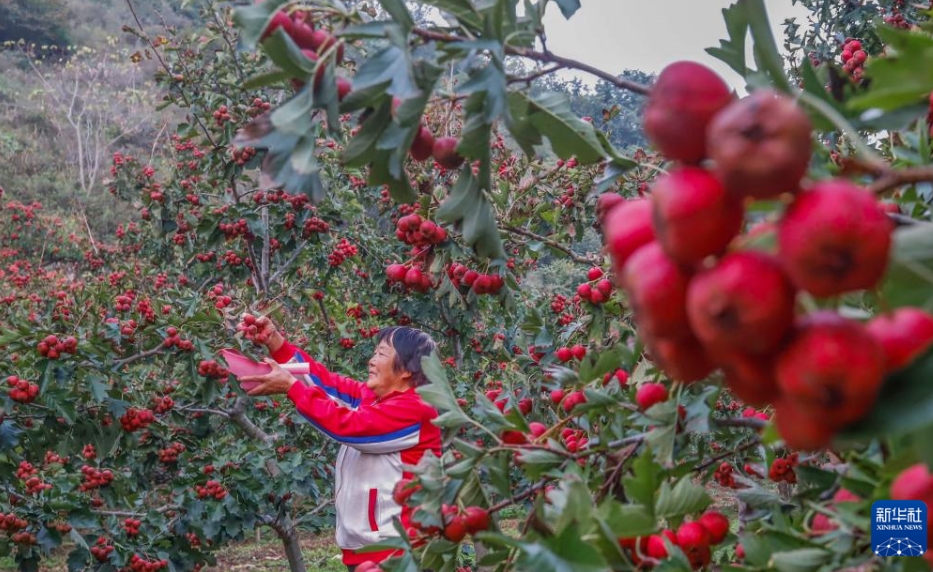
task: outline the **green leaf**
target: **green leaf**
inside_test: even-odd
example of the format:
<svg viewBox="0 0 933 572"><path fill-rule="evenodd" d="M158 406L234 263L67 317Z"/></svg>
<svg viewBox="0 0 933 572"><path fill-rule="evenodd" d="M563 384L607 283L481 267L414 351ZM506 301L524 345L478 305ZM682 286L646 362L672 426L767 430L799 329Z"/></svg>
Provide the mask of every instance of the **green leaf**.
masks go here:
<svg viewBox="0 0 933 572"><path fill-rule="evenodd" d="M369 39L384 38L388 36L388 28L397 25L393 22L383 21L375 21L366 23L354 24L349 25L337 32L338 37L350 39Z"/></svg>
<svg viewBox="0 0 933 572"><path fill-rule="evenodd" d="M798 537L775 531L765 531L757 533L742 534L740 540L746 555L745 561L748 566L774 568L771 560L772 556L779 553L794 552L800 549L809 549L813 547L810 543Z"/></svg>
<svg viewBox="0 0 933 572"><path fill-rule="evenodd" d="M803 548L801 549L776 553L772 557L772 565L780 572L809 572L817 569L831 559L832 553L826 550L815 548Z"/></svg>
<svg viewBox="0 0 933 572"><path fill-rule="evenodd" d="M308 131L310 124L310 114L313 107L313 95L310 89L306 88L301 90L290 99L273 111L270 117L272 125L278 133L286 133L300 136Z"/></svg>
<svg viewBox="0 0 933 572"><path fill-rule="evenodd" d="M463 25L473 31L478 31L482 30L482 18L469 0L424 0L424 4L433 6L449 14L454 17Z"/></svg>
<svg viewBox="0 0 933 572"><path fill-rule="evenodd" d="M301 49L287 33L280 27L263 42L263 49L275 65L285 72L289 73L291 77L302 78L310 78L316 63L302 53Z"/></svg>
<svg viewBox="0 0 933 572"><path fill-rule="evenodd" d="M603 572L607 565L601 554L592 548L582 539L578 525L568 527L558 535L540 540L536 542L531 541L518 543L521 554L516 563L521 570L534 570L538 572Z"/></svg>
<svg viewBox="0 0 933 572"><path fill-rule="evenodd" d="M427 402L443 412L440 416L433 421L436 426L447 428L456 428L467 424L470 420L457 403L455 395L441 363L435 352L421 359L422 369L430 383L420 387L416 391Z"/></svg>
<svg viewBox="0 0 933 572"><path fill-rule="evenodd" d="M550 470L558 468L563 462L565 458L559 454L541 449L523 449L516 454L516 462L520 464L528 477L533 480L537 479Z"/></svg>
<svg viewBox="0 0 933 572"><path fill-rule="evenodd" d="M506 125L509 132L527 156L535 156L534 147L542 143L542 138L540 133L530 120L530 101L523 92L513 91L506 96L509 106L509 113L506 118Z"/></svg>
<svg viewBox="0 0 933 572"><path fill-rule="evenodd" d="M787 93L791 92L790 83L784 70L783 59L773 35L764 0L744 0L746 4L746 15L753 40L753 46L756 58L761 64L774 86Z"/></svg>
<svg viewBox="0 0 933 572"><path fill-rule="evenodd" d="M399 47L390 45L377 53L362 63L358 71L353 77L353 89L365 89L379 85L388 84L384 91L403 100L419 95L419 88L413 81L408 53Z"/></svg>
<svg viewBox="0 0 933 572"><path fill-rule="evenodd" d="M667 481L661 484L655 509L656 515L660 518L678 517L700 512L713 502L703 486L694 482L691 476L686 476L679 480L672 489Z"/></svg>
<svg viewBox="0 0 933 572"><path fill-rule="evenodd" d="M726 25L728 36L728 40L720 40L720 48L708 48L704 51L728 65L743 78L748 74L748 67L746 61L746 38L748 31L748 16L745 2L738 1L722 11Z"/></svg>
<svg viewBox="0 0 933 572"><path fill-rule="evenodd" d="M465 165L457 182L437 211L437 219L449 223L461 222L464 242L475 250L480 257L498 259L505 258L505 252L499 235L495 217L491 204L480 191L478 182L470 170L469 165Z"/></svg>
<svg viewBox="0 0 933 572"><path fill-rule="evenodd" d="M529 121L543 136L547 137L556 154L563 159L574 157L582 164L592 164L604 158L604 150L593 125L581 119L571 110L569 96L562 93L549 92L529 100Z"/></svg>
<svg viewBox="0 0 933 572"><path fill-rule="evenodd" d="M580 1L578 0L555 0L563 15L565 19L570 19L581 6Z"/></svg>
<svg viewBox="0 0 933 572"><path fill-rule="evenodd" d="M847 102L850 108L860 110L875 108L891 110L925 101L933 89L933 39L929 35L897 30L889 27L878 26L875 30L886 46L886 57L872 57L865 66L865 76L871 80L867 93L852 98Z"/></svg>
<svg viewBox="0 0 933 572"><path fill-rule="evenodd" d="M649 508L640 504L622 504L615 500L609 500L599 507L598 514L605 520L617 537L633 537L650 535L657 531L657 521Z"/></svg>
<svg viewBox="0 0 933 572"><path fill-rule="evenodd" d="M933 223L919 223L895 230L891 249L889 266L881 286L881 297L890 308L905 306L918 306L933 311Z"/></svg>
<svg viewBox="0 0 933 572"><path fill-rule="evenodd" d="M655 494L660 483L661 466L655 462L650 448L646 447L642 453L635 459L632 465L632 474L623 478L625 490L631 499L638 501L641 505L653 509L655 505Z"/></svg>
<svg viewBox="0 0 933 572"><path fill-rule="evenodd" d="M411 15L405 5L404 0L379 0L379 2L385 10L391 17L394 23L401 26L406 36L414 25Z"/></svg>
<svg viewBox="0 0 933 572"><path fill-rule="evenodd" d="M248 91L257 90L261 88L281 84L294 76L286 71L276 70L273 71L256 74L248 78L243 84L243 89Z"/></svg>

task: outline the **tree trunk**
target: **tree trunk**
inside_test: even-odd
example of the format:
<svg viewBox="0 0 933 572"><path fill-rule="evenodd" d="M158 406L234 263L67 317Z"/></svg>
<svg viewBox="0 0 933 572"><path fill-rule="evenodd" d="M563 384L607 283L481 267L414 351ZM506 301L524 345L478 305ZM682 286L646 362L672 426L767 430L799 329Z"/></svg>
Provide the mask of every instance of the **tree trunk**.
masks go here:
<svg viewBox="0 0 933 572"><path fill-rule="evenodd" d="M290 572L307 572L296 529L292 524L289 518L286 515L284 523L268 517L265 519L270 527L274 530L282 542L289 565Z"/></svg>

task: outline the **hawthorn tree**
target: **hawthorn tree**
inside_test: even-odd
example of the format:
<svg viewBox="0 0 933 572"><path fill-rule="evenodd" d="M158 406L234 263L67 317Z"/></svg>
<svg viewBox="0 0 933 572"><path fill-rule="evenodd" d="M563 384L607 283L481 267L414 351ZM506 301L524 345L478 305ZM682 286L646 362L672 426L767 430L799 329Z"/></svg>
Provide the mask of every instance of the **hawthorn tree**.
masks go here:
<svg viewBox="0 0 933 572"><path fill-rule="evenodd" d="M518 570L749 569L754 570L929 569L925 559L872 556L866 532L873 499L931 497L929 390L931 238L928 207L930 78L921 76L933 38L919 27L903 31L876 19L871 30L886 50L863 51L860 37L840 37L825 53L838 53L840 70L800 55L786 70L761 0L742 0L723 12L730 35L709 52L729 64L753 93L739 99L712 71L691 62L670 65L650 87L544 50L541 17L551 2L419 1L416 19L401 0L355 5L267 0L230 11L208 2L203 11L204 30L192 36L131 26L159 64L165 103L186 117L155 159L114 153L107 187L140 213L97 250L33 204L3 203L4 308L0 329L7 389L0 432L1 552L10 553L21 570L37 570L42 554L66 543L71 570L193 570L214 562L213 551L263 525L276 531L293 571L307 570L297 543L299 530L328 524L331 448L276 400L248 400L223 368L218 350L231 346L258 357L248 335L235 327L242 312L272 316L295 341L340 372L360 372L379 327L392 323L422 326L440 341L440 355L424 364L432 383L419 391L438 408L448 444L442 457L425 459L412 483L399 483L395 500L415 505L415 527L388 544L401 554L369 570ZM653 147L622 154L605 133L604 117L576 118L565 95L529 91L529 74L544 77L560 69L577 69L645 100L644 130ZM578 267L579 284L562 294L522 287L550 257ZM518 538L499 529L499 513L517 505L524 518ZM573 0L554 0L566 18L579 7ZM594 228L606 250L584 247ZM757 58L746 61L745 40L750 33ZM713 508L711 489L730 500Z"/></svg>

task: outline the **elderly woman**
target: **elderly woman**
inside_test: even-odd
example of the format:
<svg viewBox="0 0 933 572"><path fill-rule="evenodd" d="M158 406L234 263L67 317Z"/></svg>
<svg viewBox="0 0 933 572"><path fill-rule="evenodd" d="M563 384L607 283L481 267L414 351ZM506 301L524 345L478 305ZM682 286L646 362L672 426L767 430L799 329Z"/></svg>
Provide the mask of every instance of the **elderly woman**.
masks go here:
<svg viewBox="0 0 933 572"><path fill-rule="evenodd" d="M391 523L399 516L405 530L409 528L411 508L399 506L393 499L392 492L397 481L413 476L403 469L405 465L416 465L428 450L439 457L441 450L441 432L432 422L439 413L421 399L415 388L428 382L421 368L421 359L435 351L436 345L429 335L415 328L391 327L379 331L375 352L369 362L368 377L364 383L334 373L285 340L268 318L249 319L256 324L272 359L265 360L272 366L272 372L261 376L241 377L242 382L252 381L260 384L247 393L251 396L285 394L295 404L296 410L318 429L341 445L336 462L336 542L343 552L343 562L351 572L364 561L380 562L392 555L392 551L355 554L356 549L398 535ZM295 377L277 364L307 361L311 374Z"/></svg>

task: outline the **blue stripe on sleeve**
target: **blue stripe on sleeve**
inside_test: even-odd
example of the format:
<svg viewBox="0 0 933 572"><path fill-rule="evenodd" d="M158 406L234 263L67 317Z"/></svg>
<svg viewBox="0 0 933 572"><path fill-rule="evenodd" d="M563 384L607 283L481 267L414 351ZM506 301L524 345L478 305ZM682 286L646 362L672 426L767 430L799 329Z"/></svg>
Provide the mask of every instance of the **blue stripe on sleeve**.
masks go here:
<svg viewBox="0 0 933 572"><path fill-rule="evenodd" d="M350 444L370 444L381 443L407 437L419 431L421 424L417 423L396 431L379 435L352 437L339 435L328 431L310 417L304 414L299 412L306 420L326 435L339 442Z"/></svg>
<svg viewBox="0 0 933 572"><path fill-rule="evenodd" d="M319 387L328 394L346 403L353 408L357 408L361 402L361 398L355 398L348 394L340 392L337 388L323 384L320 378L312 374L307 375L315 385ZM305 363L305 361L299 352L296 351L293 357L295 359L300 363Z"/></svg>

